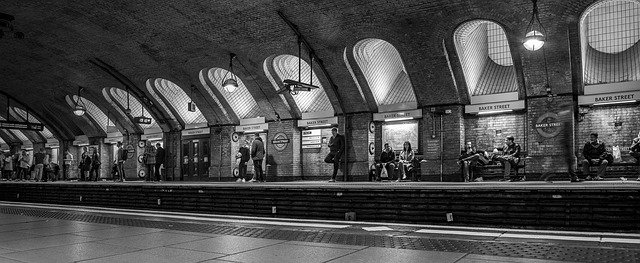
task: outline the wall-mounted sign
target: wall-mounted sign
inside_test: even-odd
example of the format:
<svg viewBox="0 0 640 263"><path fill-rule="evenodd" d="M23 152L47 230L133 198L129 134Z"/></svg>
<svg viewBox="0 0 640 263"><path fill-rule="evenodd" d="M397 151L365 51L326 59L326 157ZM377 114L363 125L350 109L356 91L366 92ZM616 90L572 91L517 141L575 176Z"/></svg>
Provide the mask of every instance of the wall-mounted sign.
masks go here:
<svg viewBox="0 0 640 263"><path fill-rule="evenodd" d="M524 100L520 100L516 101L512 101L495 103L479 104L465 105L465 113L470 114L477 114L494 113L510 111L519 110L525 109L525 105Z"/></svg>
<svg viewBox="0 0 640 263"><path fill-rule="evenodd" d="M313 130L306 130L302 131L302 148L305 149L321 148L322 146L322 139L321 135L323 130L317 129Z"/></svg>
<svg viewBox="0 0 640 263"><path fill-rule="evenodd" d="M321 148L321 144L316 144L312 145L302 145L302 149L312 149Z"/></svg>
<svg viewBox="0 0 640 263"><path fill-rule="evenodd" d="M210 128L208 127L204 128L195 129L183 130L182 132L182 136L188 136L201 135L210 134Z"/></svg>
<svg viewBox="0 0 640 263"><path fill-rule="evenodd" d="M629 92L625 92L602 94L578 96L578 105L597 105L612 104L638 101L640 98L640 91L633 91Z"/></svg>
<svg viewBox="0 0 640 263"><path fill-rule="evenodd" d="M152 134L145 134L141 135L141 140L162 140L163 138L163 133L154 133Z"/></svg>
<svg viewBox="0 0 640 263"><path fill-rule="evenodd" d="M127 152L127 159L132 159L134 157L135 153L135 149L133 145L131 144L129 144L124 147L124 148Z"/></svg>
<svg viewBox="0 0 640 263"><path fill-rule="evenodd" d="M28 150L33 149L33 143L30 141L23 141L22 144L21 148L23 149L27 149Z"/></svg>
<svg viewBox="0 0 640 263"><path fill-rule="evenodd" d="M12 121L0 120L0 129L15 129L26 130L43 131L44 127L44 125L39 123L21 122Z"/></svg>
<svg viewBox="0 0 640 263"><path fill-rule="evenodd" d="M59 142L53 142L51 143L45 143L45 148L59 148L60 144L59 146Z"/></svg>
<svg viewBox="0 0 640 263"><path fill-rule="evenodd" d="M120 141L120 142L123 141L123 137L108 137L104 139L104 143L107 144L115 144Z"/></svg>
<svg viewBox="0 0 640 263"><path fill-rule="evenodd" d="M534 126L538 134L546 138L551 138L557 136L562 130L562 123L558 121L558 114L551 112L547 112L538 117Z"/></svg>
<svg viewBox="0 0 640 263"><path fill-rule="evenodd" d="M374 113L373 116L373 120L376 121L396 121L420 118L422 118L422 109L415 109L417 110L403 111L388 112L380 113Z"/></svg>
<svg viewBox="0 0 640 263"><path fill-rule="evenodd" d="M268 130L268 125L267 123L263 123L261 124L254 124L248 125L236 126L236 132L247 133L256 132L260 132Z"/></svg>
<svg viewBox="0 0 640 263"><path fill-rule="evenodd" d="M338 123L338 117L331 117L327 118L311 119L306 119L298 120L298 127L308 128L321 127L328 127L339 124Z"/></svg>
<svg viewBox="0 0 640 263"><path fill-rule="evenodd" d="M276 133L274 137L272 141L271 141L277 151L282 151L286 148L290 141L290 140L285 133Z"/></svg>

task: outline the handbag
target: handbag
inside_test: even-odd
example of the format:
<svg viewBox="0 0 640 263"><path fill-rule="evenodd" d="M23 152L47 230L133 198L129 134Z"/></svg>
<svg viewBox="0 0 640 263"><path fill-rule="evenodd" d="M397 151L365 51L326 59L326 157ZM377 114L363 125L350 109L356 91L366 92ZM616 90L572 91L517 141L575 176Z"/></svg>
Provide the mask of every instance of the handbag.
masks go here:
<svg viewBox="0 0 640 263"><path fill-rule="evenodd" d="M383 178L388 178L388 173L386 167L383 165L381 170L380 177Z"/></svg>
<svg viewBox="0 0 640 263"><path fill-rule="evenodd" d="M620 147L616 145L617 146L613 146L612 149L613 158L614 162L620 162L622 161Z"/></svg>

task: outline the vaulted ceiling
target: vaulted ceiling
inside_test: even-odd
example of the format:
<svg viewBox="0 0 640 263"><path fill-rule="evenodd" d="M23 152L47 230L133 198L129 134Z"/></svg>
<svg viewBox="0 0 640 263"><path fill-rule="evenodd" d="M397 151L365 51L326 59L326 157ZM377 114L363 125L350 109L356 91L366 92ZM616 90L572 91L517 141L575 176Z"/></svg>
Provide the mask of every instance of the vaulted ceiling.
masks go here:
<svg viewBox="0 0 640 263"><path fill-rule="evenodd" d="M348 113L371 111L371 102L362 96L344 61L345 50L351 50L361 40L370 38L384 40L397 49L411 82L418 106L468 103L468 94L462 76L461 66L455 54L453 35L457 26L472 19L483 19L498 22L504 29L511 47L521 86L526 58L519 42L526 28L531 12L531 2L527 0L492 1L488 0L462 1L426 0L404 1L372 0L346 1L228 0L213 1L195 0L116 0L108 1L86 0L4 0L0 12L15 16L14 27L25 34L25 39L15 39L6 35L0 39L0 90L26 106L59 137L69 139L76 135L94 133L96 129L87 126L87 120L78 120L65 100L66 95L75 95L79 86L86 87L82 95L104 110L113 106L103 95L103 88L127 89L147 108L163 130L180 129L185 125L171 116L150 93L146 86L148 80L165 79L184 89L201 110L209 124L226 124L236 121L223 113L233 109L228 102L219 102L226 97L212 98L200 79L201 71L213 68L229 69L229 53L235 53L244 67L234 64L234 70L269 121L278 114L282 119L293 118L297 115L276 92L263 67L265 59L277 55L298 55L297 37L277 12L281 12L295 24L314 49L328 72L328 76L322 73L316 60L314 71L335 108ZM594 1L543 1L539 2L542 19L551 35L556 35L556 47L565 44L567 23L575 23L584 9ZM551 63L552 70L560 79L567 75L561 63ZM558 50L558 60L568 61L570 56ZM302 58L308 61L309 55L303 50ZM329 78L336 84L333 88L329 85ZM344 105L338 105L337 95ZM111 114L123 113L114 109Z"/></svg>

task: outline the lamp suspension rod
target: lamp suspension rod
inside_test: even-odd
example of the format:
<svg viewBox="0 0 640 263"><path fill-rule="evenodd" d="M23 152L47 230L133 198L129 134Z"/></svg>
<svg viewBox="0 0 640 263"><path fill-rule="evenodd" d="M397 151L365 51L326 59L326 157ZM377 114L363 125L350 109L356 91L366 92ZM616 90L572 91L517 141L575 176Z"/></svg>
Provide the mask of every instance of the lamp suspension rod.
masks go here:
<svg viewBox="0 0 640 263"><path fill-rule="evenodd" d="M6 116L6 119L8 122L9 118L9 114L10 100L9 96L5 96L7 100Z"/></svg>
<svg viewBox="0 0 640 263"><path fill-rule="evenodd" d="M129 92L129 88L127 86L126 92L127 90L127 109L130 109L130 100L129 96L130 96Z"/></svg>
<svg viewBox="0 0 640 263"><path fill-rule="evenodd" d="M327 80L327 81L333 90L336 95L336 99L342 111L344 109L342 99L338 94L338 88L330 75L323 62L316 54L316 53L309 43L300 32L297 26L290 21L281 11L276 11L281 18L292 30L302 44L304 44L310 54L310 55L314 57L318 64L320 69Z"/></svg>
<svg viewBox="0 0 640 263"><path fill-rule="evenodd" d="M298 38L298 71L298 82L301 82L301 44L302 44L299 36Z"/></svg>

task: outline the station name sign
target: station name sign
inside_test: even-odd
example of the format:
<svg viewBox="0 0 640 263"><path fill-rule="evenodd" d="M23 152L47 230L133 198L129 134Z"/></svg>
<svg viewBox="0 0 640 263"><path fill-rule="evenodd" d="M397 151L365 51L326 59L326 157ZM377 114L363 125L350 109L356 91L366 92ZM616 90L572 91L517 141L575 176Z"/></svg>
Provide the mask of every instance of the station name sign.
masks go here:
<svg viewBox="0 0 640 263"><path fill-rule="evenodd" d="M261 124L256 124L248 125L236 126L236 132L252 132L263 131L268 130L268 123L263 123Z"/></svg>
<svg viewBox="0 0 640 263"><path fill-rule="evenodd" d="M309 119L306 119L298 120L298 127L311 127L328 126L337 125L338 123L338 117L331 117L327 118Z"/></svg>
<svg viewBox="0 0 640 263"><path fill-rule="evenodd" d="M519 100L517 101L512 101L495 103L479 104L465 105L465 113L470 114L476 114L486 112L500 111L515 110L521 110L525 108L524 104L524 100Z"/></svg>
<svg viewBox="0 0 640 263"><path fill-rule="evenodd" d="M183 130L182 132L182 136L188 136L199 135L210 134L210 128L208 127L204 128L195 129Z"/></svg>
<svg viewBox="0 0 640 263"><path fill-rule="evenodd" d="M422 118L422 109L415 109L417 110L401 111L390 112L378 113L374 113L373 118L374 121L381 121L397 119L409 119Z"/></svg>
<svg viewBox="0 0 640 263"><path fill-rule="evenodd" d="M44 127L44 125L40 123L21 122L11 121L2 120L1 122L0 120L0 129L13 129L26 130L43 131Z"/></svg>
<svg viewBox="0 0 640 263"><path fill-rule="evenodd" d="M640 97L640 91L633 91L631 92L610 93L606 94L586 95L578 97L578 105L587 105L600 104L613 103L637 101Z"/></svg>

